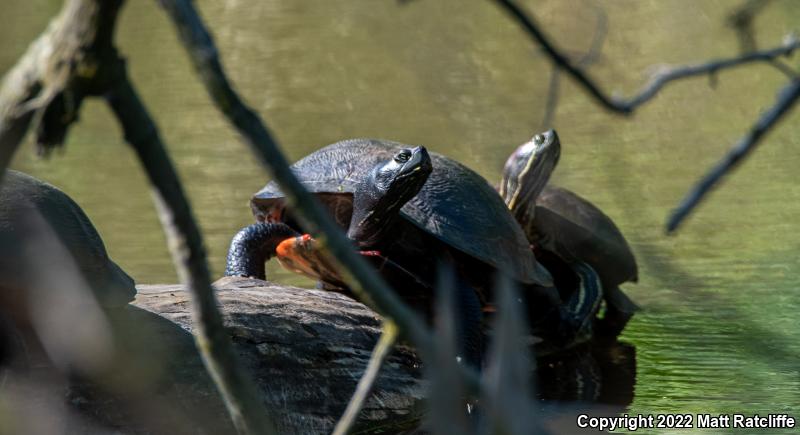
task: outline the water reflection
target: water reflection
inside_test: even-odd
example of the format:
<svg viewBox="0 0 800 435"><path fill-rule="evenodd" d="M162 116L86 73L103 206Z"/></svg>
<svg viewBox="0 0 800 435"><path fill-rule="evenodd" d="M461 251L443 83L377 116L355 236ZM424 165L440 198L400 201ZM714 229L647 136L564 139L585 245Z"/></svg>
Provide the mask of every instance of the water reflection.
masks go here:
<svg viewBox="0 0 800 435"><path fill-rule="evenodd" d="M569 351L538 359L538 392L541 399L560 402L580 402L587 406L604 405L607 412L621 412L633 402L636 380L636 347L629 343L619 341L596 340Z"/></svg>

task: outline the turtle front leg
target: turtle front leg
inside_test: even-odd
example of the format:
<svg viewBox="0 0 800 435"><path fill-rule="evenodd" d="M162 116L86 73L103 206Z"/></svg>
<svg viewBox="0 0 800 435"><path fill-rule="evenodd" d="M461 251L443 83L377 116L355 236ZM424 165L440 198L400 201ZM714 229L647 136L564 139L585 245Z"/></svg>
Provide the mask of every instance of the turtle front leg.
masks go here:
<svg viewBox="0 0 800 435"><path fill-rule="evenodd" d="M299 233L284 223L262 223L247 226L238 232L232 239L227 258L225 276L239 276L266 279L265 262L275 255L277 246L286 239L298 236Z"/></svg>
<svg viewBox="0 0 800 435"><path fill-rule="evenodd" d="M587 264L583 262L576 262L571 265L579 280L578 291L574 293L566 303L566 309L572 319L574 326L577 340L592 337L592 328L603 297L603 288L598 274Z"/></svg>
<svg viewBox="0 0 800 435"><path fill-rule="evenodd" d="M599 276L588 264L581 262L573 262L570 266L578 279L578 285L576 289L562 307L561 313L562 317L562 331L565 348L591 339L593 334L593 327L603 296L603 290Z"/></svg>
<svg viewBox="0 0 800 435"><path fill-rule="evenodd" d="M532 325L534 334L543 339L544 343L537 345L537 352L541 355L556 352L586 341L593 337L593 327L603 296L602 286L598 275L590 266L581 262L569 264L569 269L575 274L575 283L569 285L565 301L549 304L540 297L528 302L530 319L536 319Z"/></svg>

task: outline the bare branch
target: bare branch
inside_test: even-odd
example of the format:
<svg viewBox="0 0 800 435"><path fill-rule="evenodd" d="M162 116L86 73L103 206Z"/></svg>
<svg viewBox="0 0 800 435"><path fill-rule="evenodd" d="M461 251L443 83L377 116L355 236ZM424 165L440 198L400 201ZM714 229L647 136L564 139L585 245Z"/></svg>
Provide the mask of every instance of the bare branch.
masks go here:
<svg viewBox="0 0 800 435"><path fill-rule="evenodd" d="M781 46L768 50L753 52L734 58L715 60L694 65L688 65L666 68L655 74L648 84L634 97L624 104L633 109L652 99L668 82L684 78L708 74L712 75L721 70L755 62L765 62L769 63L779 57L790 55L796 48L800 47L800 40L794 37L788 37Z"/></svg>
<svg viewBox="0 0 800 435"><path fill-rule="evenodd" d="M179 181L154 124L127 78L123 62L118 56L112 40L118 11L125 0L67 0L62 11L7 76L0 91L0 175L5 169L32 121L36 123L37 140L45 149L62 144L71 124L75 122L83 97L105 95L123 127L127 141L136 149L155 188L155 199L179 276L194 293L199 327L196 341L207 367L224 398L236 426L243 433L270 431L271 426L252 386L238 366L218 310L211 285L201 236Z"/></svg>
<svg viewBox="0 0 800 435"><path fill-rule="evenodd" d="M729 14L727 21L728 25L735 30L739 39L740 47L740 51L743 53L751 52L757 49L757 45L753 25L755 18L772 0L746 0Z"/></svg>
<svg viewBox="0 0 800 435"><path fill-rule="evenodd" d="M307 230L321 234L334 258L352 274L348 282L361 300L373 306L377 311L397 324L402 334L414 343L420 353L425 354L435 353L432 337L420 316L405 305L394 292L368 264L357 254L348 240L315 198L303 187L291 171L288 163L274 138L258 115L244 103L232 87L225 74L212 38L190 0L160 0L161 4L167 12L178 30L178 34L213 102L234 126L281 187L293 207L303 219ZM464 373L475 390L480 387L476 372L464 369Z"/></svg>
<svg viewBox="0 0 800 435"><path fill-rule="evenodd" d="M761 138L791 107L797 100L796 87L799 79L795 71L779 61L780 57L791 55L800 45L800 39L792 35L787 36L779 47L766 50L748 52L736 57L714 60L698 64L661 68L639 92L629 99L610 98L584 71L580 65L574 64L554 46L528 14L512 0L495 0L527 33L545 52L551 59L554 65L564 70L596 100L604 107L613 112L628 115L653 98L670 82L681 79L708 74L713 79L718 71L757 62L763 62L777 68L793 80L782 92L776 105L758 120L749 134L743 138L731 152L700 181L668 219L667 232L673 232L685 218L698 204L709 190L730 171L757 145ZM740 13L733 15L732 22L744 35L742 40L743 48L756 46L751 32L748 40L747 34L754 15L765 6L768 0L751 0L742 7Z"/></svg>
<svg viewBox="0 0 800 435"><path fill-rule="evenodd" d="M599 103L605 108L613 112L628 115L655 96L667 83L680 79L702 75L713 74L721 70L756 62L771 62L779 57L791 55L800 45L800 40L793 37L786 39L782 45L772 49L748 53L732 58L720 59L694 65L689 65L670 67L663 69L655 75L651 79L639 92L629 99L622 99L611 97L578 65L571 62L562 52L558 50L530 16L512 0L494 0L510 14L535 42L539 44L555 65L565 71L575 80Z"/></svg>
<svg viewBox="0 0 800 435"><path fill-rule="evenodd" d="M560 52L544 34L535 23L533 19L526 14L517 4L510 0L495 0L500 6L508 12L535 42L540 45L543 50L559 68L563 69L584 87L586 91L596 99L603 106L612 111L625 114L630 113L631 110L608 96L584 73L582 69L573 64L565 55Z"/></svg>
<svg viewBox="0 0 800 435"><path fill-rule="evenodd" d="M593 7L597 14L595 29L591 44L588 50L577 60L577 65L582 68L588 67L598 59L606 38L608 27L608 20L604 9L593 3L591 3L587 0L586 3ZM555 112L558 104L560 85L560 68L556 65L552 65L546 100L545 111L540 127L543 130L551 128L555 118Z"/></svg>
<svg viewBox="0 0 800 435"><path fill-rule="evenodd" d="M224 327L211 284L202 238L174 168L158 133L156 126L121 68L122 74L108 93L107 99L123 129L126 141L134 148L150 179L159 216L167 237L170 250L181 281L192 291L198 325L195 339L208 369L223 396L232 419L238 431L243 434L258 433L275 433L252 384L243 370L239 367L228 336Z"/></svg>
<svg viewBox="0 0 800 435"><path fill-rule="evenodd" d="M545 111L540 126L541 131L551 128L555 119L555 115L558 104L560 93L560 70L557 66L553 65L550 71L550 76L547 93L545 107Z"/></svg>
<svg viewBox="0 0 800 435"><path fill-rule="evenodd" d="M76 114L85 95L97 95L97 85L105 82L107 71L99 60L113 51L112 34L122 0L97 1L77 0L66 0L60 12L51 22L45 32L35 40L13 68L4 76L0 94L0 170L6 168L32 122L37 130L37 141L44 149L61 144L69 127L76 119Z"/></svg>
<svg viewBox="0 0 800 435"><path fill-rule="evenodd" d="M747 53L757 50L757 42L755 36L754 22L757 15L761 13L771 2L771 0L747 0L731 12L727 18L727 24L734 29L739 40L740 50L741 53ZM793 79L798 77L798 72L784 62L778 59L773 59L767 63L788 77L788 78Z"/></svg>
<svg viewBox="0 0 800 435"><path fill-rule="evenodd" d="M596 21L595 28L591 44L587 51L577 60L577 65L584 68L587 67L596 62L599 57L606 39L608 31L608 17L604 9L597 4L588 0L584 1L595 10L596 16Z"/></svg>
<svg viewBox="0 0 800 435"><path fill-rule="evenodd" d="M738 166L745 157L760 143L763 136L783 118L794 105L800 96L800 80L795 80L788 84L780 91L775 105L763 114L751 128L749 132L730 150L728 154L699 181L670 216L667 223L667 232L670 233L676 230L689 214L722 178Z"/></svg>

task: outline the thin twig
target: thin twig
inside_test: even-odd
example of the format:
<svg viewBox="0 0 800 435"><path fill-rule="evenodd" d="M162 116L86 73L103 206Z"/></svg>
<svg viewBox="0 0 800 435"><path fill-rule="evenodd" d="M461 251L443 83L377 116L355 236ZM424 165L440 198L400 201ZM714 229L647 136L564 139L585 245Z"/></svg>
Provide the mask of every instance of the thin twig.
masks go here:
<svg viewBox="0 0 800 435"><path fill-rule="evenodd" d="M795 79L800 78L800 72L799 72L786 63L779 59L773 59L767 63L772 66L777 70L782 73L788 78L792 80Z"/></svg>
<svg viewBox="0 0 800 435"><path fill-rule="evenodd" d="M613 112L627 115L654 97L667 83L680 79L702 75L713 74L721 70L756 62L770 62L779 57L791 55L794 50L800 46L800 41L796 38L789 38L780 46L772 49L748 53L735 57L715 60L694 65L687 65L665 68L655 75L651 79L639 92L629 99L623 99L611 97L578 65L571 62L566 55L562 54L539 28L535 21L521 7L511 0L495 0L505 11L509 13L526 32L544 51L557 66L565 71L599 103L607 109Z"/></svg>
<svg viewBox="0 0 800 435"><path fill-rule="evenodd" d="M434 353L435 349L431 335L420 316L405 305L374 269L357 254L348 240L314 196L305 189L289 168L289 164L272 135L258 115L244 103L232 87L225 74L211 36L190 0L161 0L160 4L164 7L178 30L178 34L213 102L234 126L281 187L292 207L303 218L307 231L318 233L336 260L352 275L348 282L358 297L397 324L401 333L414 343L421 354ZM480 386L476 372L465 369L464 373L470 386L477 392Z"/></svg>
<svg viewBox="0 0 800 435"><path fill-rule="evenodd" d="M769 63L776 58L789 55L800 46L800 42L797 38L791 37L786 40L783 45L773 49L749 53L738 57L711 61L694 65L687 65L675 67L668 67L655 74L647 85L634 97L624 103L632 110L651 99L669 82L689 77L704 75L712 75L721 70L755 62L764 62Z"/></svg>
<svg viewBox="0 0 800 435"><path fill-rule="evenodd" d="M545 111L540 124L540 130L545 130L553 127L556 111L558 105L560 93L560 70L556 65L551 65L550 76L548 84L545 107Z"/></svg>
<svg viewBox="0 0 800 435"><path fill-rule="evenodd" d="M727 21L728 25L735 30L739 39L740 47L740 51L743 53L751 52L757 49L753 24L756 16L770 3L770 0L745 0L741 5L733 10L728 16Z"/></svg>
<svg viewBox="0 0 800 435"><path fill-rule="evenodd" d="M779 62L780 57L791 55L800 45L800 39L790 34L781 46L767 50L747 52L737 57L714 60L698 64L661 68L639 92L629 99L610 98L579 65L574 64L554 46L528 14L512 0L495 0L527 33L545 52L554 64L565 71L598 102L610 111L627 115L656 96L668 83L680 79L708 74L713 79L718 71L757 62L763 62L777 68L793 80L780 94L779 100L773 108L759 119L749 134L743 138L731 152L700 181L668 219L667 232L672 233L699 203L710 189L731 170L757 145L761 138L797 100L794 90L798 81L795 71ZM745 33L755 14L766 4L768 0L751 0L746 6L737 26ZM754 47L755 41L745 35L742 40L744 49L749 43Z"/></svg>
<svg viewBox="0 0 800 435"><path fill-rule="evenodd" d="M610 110L626 114L630 112L630 109L626 108L616 101L609 97L578 67L572 64L568 57L559 51L544 34L534 22L533 18L529 17L517 4L510 0L494 0L509 13L535 42L540 45L544 52L550 57L553 62L568 73L576 80L602 105Z"/></svg>
<svg viewBox="0 0 800 435"><path fill-rule="evenodd" d="M763 114L751 128L749 132L727 153L725 157L714 166L694 187L670 216L667 223L667 233L674 232L689 214L720 180L737 166L760 142L764 135L780 121L783 117L794 105L800 96L800 80L795 80L788 84L780 91L775 105Z"/></svg>
<svg viewBox="0 0 800 435"><path fill-rule="evenodd" d="M586 0L587 4L594 7L597 15L595 29L591 44L589 48L577 61L577 65L582 68L586 68L595 62L599 57L606 38L608 28L607 24L608 20L604 9ZM555 117L556 110L560 93L560 68L554 64L551 68L550 78L546 100L545 111L540 127L541 130L552 128Z"/></svg>
<svg viewBox="0 0 800 435"><path fill-rule="evenodd" d="M757 42L755 36L754 23L756 16L762 12L771 2L771 0L747 0L731 12L727 18L727 24L735 30L738 39L741 53L748 53L757 50ZM790 79L794 79L798 77L798 72L784 62L778 59L773 59L767 63L785 75Z"/></svg>
<svg viewBox="0 0 800 435"><path fill-rule="evenodd" d="M384 362L391 352L398 337L399 332L397 326L390 321L384 321L382 329L382 333L372 353L369 361L364 373L360 379L356 389L334 430L332 435L346 435L351 431L363 406L370 394L375 381Z"/></svg>

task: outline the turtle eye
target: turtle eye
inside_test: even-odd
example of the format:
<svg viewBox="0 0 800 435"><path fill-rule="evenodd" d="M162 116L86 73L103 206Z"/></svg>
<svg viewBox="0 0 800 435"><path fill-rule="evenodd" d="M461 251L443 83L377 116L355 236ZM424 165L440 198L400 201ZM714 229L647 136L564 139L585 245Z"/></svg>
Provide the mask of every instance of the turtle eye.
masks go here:
<svg viewBox="0 0 800 435"><path fill-rule="evenodd" d="M407 162L410 158L412 154L410 150L405 149L401 151L394 157L394 160L398 163L403 163Z"/></svg>
<svg viewBox="0 0 800 435"><path fill-rule="evenodd" d="M534 137L534 142L538 145L540 145L544 143L545 139L543 135L541 134L536 134Z"/></svg>

